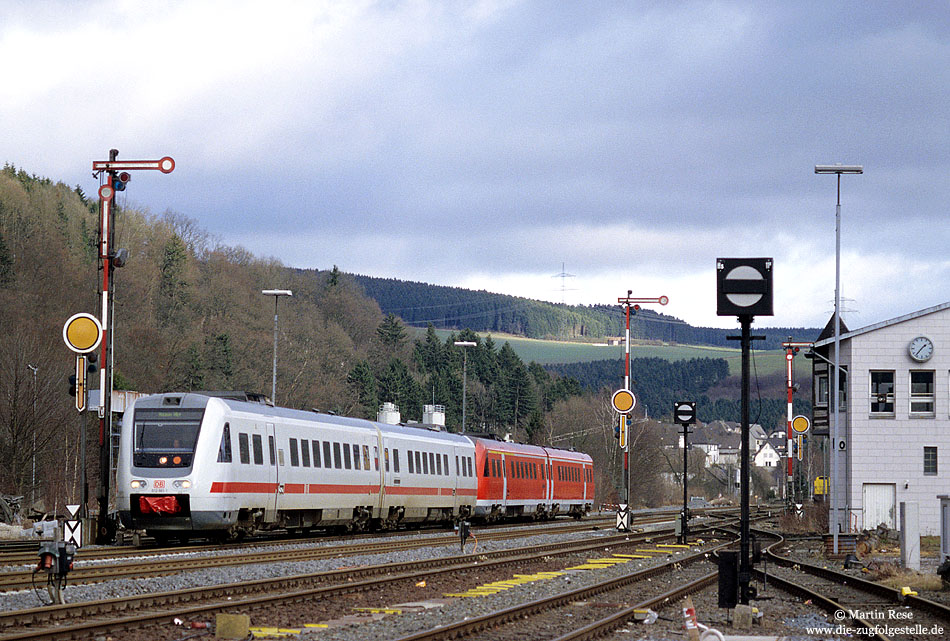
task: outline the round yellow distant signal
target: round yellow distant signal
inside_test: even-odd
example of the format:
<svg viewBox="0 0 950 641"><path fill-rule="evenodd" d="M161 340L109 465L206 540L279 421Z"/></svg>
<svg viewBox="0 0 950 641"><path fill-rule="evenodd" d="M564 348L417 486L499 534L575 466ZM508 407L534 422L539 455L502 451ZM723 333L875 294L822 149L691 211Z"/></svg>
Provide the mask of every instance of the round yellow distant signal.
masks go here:
<svg viewBox="0 0 950 641"><path fill-rule="evenodd" d="M628 390L624 389L620 389L613 394L611 402L615 410L622 414L625 414L631 411L636 405L636 400L634 395Z"/></svg>
<svg viewBox="0 0 950 641"><path fill-rule="evenodd" d="M89 313L77 313L67 320L63 329L63 338L68 347L73 351L79 353L87 353L96 349L101 341L103 332L102 327L98 319Z"/></svg>
<svg viewBox="0 0 950 641"><path fill-rule="evenodd" d="M791 424L792 428L796 433L803 434L808 431L810 426L810 422L808 418L802 415L799 415L794 417Z"/></svg>

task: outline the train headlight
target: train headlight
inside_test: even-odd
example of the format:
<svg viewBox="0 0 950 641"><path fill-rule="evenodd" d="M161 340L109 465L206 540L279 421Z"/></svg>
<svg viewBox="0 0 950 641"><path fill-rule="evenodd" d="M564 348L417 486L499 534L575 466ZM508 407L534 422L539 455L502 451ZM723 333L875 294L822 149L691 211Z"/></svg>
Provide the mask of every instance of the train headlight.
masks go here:
<svg viewBox="0 0 950 641"><path fill-rule="evenodd" d="M137 480L132 480L130 484L133 489L139 489L147 487L147 481L135 479Z"/></svg>
<svg viewBox="0 0 950 641"><path fill-rule="evenodd" d="M172 485L177 488L188 489L192 486L191 481L187 479L180 480L175 480Z"/></svg>
<svg viewBox="0 0 950 641"><path fill-rule="evenodd" d="M167 456L163 456L159 458L158 462L162 465L166 465L168 462L168 458Z"/></svg>

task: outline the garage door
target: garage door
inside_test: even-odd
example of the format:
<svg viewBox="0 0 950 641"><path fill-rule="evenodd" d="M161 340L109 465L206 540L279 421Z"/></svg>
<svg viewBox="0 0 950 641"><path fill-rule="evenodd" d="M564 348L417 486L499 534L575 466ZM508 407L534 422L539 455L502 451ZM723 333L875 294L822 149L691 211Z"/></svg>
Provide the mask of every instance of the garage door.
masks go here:
<svg viewBox="0 0 950 641"><path fill-rule="evenodd" d="M896 529L896 484L863 484L863 516L865 529L873 529L882 523L892 529Z"/></svg>

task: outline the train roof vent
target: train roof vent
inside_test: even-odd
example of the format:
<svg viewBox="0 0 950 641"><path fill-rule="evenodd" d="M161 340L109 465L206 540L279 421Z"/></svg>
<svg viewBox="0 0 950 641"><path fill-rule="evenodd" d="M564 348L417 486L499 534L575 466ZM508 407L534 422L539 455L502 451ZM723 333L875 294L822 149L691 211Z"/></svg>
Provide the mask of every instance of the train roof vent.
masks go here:
<svg viewBox="0 0 950 641"><path fill-rule="evenodd" d="M162 400L162 406L181 406L182 396L173 396L165 395Z"/></svg>
<svg viewBox="0 0 950 641"><path fill-rule="evenodd" d="M216 391L200 391L194 393L212 397L230 400L256 403L266 405L273 406L273 404L267 396L261 393L240 391Z"/></svg>

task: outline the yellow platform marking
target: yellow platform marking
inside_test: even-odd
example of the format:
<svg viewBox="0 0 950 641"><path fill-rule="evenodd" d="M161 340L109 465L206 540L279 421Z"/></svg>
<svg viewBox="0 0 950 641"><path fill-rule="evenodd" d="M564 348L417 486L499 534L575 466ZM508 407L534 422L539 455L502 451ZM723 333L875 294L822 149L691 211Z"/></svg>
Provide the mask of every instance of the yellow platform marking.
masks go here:
<svg viewBox="0 0 950 641"><path fill-rule="evenodd" d="M354 607L353 610L356 611L373 613L380 614L400 614L403 612L401 609L387 608L365 607Z"/></svg>
<svg viewBox="0 0 950 641"><path fill-rule="evenodd" d="M648 555L626 554L616 554L615 556L631 559L649 559L654 557Z"/></svg>
<svg viewBox="0 0 950 641"><path fill-rule="evenodd" d="M601 558L597 559L588 559L587 562L591 563L620 564L629 562L629 559L621 558Z"/></svg>
<svg viewBox="0 0 950 641"><path fill-rule="evenodd" d="M329 628L329 624L316 624L308 623L303 625L306 628Z"/></svg>
<svg viewBox="0 0 950 641"><path fill-rule="evenodd" d="M674 548L689 549L690 547L689 545L679 544L656 544L656 547L661 548Z"/></svg>
<svg viewBox="0 0 950 641"><path fill-rule="evenodd" d="M637 549L634 551L641 553L664 554L670 554L669 550L647 549Z"/></svg>
<svg viewBox="0 0 950 641"><path fill-rule="evenodd" d="M299 635L302 631L299 629L286 629L271 627L250 627L249 630L254 638L281 637L285 637L295 635Z"/></svg>

